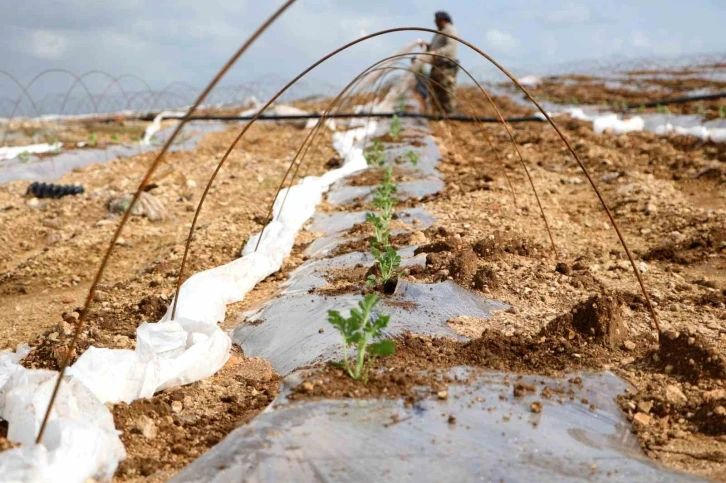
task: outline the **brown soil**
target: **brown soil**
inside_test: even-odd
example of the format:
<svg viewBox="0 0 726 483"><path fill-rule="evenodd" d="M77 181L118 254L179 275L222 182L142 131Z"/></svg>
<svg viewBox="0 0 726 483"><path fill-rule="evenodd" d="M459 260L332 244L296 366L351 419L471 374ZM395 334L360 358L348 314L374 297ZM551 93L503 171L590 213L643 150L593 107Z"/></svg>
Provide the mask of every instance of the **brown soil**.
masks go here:
<svg viewBox="0 0 726 483"><path fill-rule="evenodd" d="M31 204L24 195L28 182L16 182L0 187L0 223L4 227L0 249L0 298L7 309L0 317L0 339L8 349L28 341L33 351L22 363L28 367L57 369L66 351L91 280L118 220L107 208L108 200L133 190L153 155L146 154L76 170L60 179L61 183L83 183L86 194ZM235 127L226 132L206 136L195 151L171 153L151 182L158 186L149 192L162 201L170 215L169 221L153 222L144 217L132 217L112 258L90 312L73 360L89 346L134 349L136 328L140 323L159 321L171 299L188 228L207 177L237 133ZM113 406L115 420L129 455L116 474L118 481L163 481L264 408L276 396L280 381L267 362L236 355L218 374L208 380L164 392L151 399ZM307 132L286 126L262 125L251 129L219 175L200 218L186 273L190 274L234 260L249 235L259 230L280 180ZM259 284L244 300L230 309L231 314L271 296L288 271L301 262L305 241L303 236L281 271ZM327 132L319 155L310 163L309 174L323 173L325 162L334 155ZM158 435L150 439L137 428L150 426L142 414L152 421ZM172 401L181 400L184 408L179 414L169 410ZM0 433L0 449L11 446Z"/></svg>

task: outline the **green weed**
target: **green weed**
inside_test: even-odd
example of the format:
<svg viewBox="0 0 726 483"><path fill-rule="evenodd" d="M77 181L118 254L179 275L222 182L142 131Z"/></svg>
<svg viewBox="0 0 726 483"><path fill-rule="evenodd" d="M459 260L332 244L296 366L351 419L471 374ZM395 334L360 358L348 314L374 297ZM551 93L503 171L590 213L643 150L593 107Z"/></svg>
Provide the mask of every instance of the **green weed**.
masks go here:
<svg viewBox="0 0 726 483"><path fill-rule="evenodd" d="M718 109L718 114L720 119L726 118L726 105L720 105Z"/></svg>
<svg viewBox="0 0 726 483"><path fill-rule="evenodd" d="M89 134L88 139L88 145L92 147L96 146L97 142L97 136L95 132L93 132Z"/></svg>
<svg viewBox="0 0 726 483"><path fill-rule="evenodd" d="M24 151L20 153L19 153L17 157L22 163L26 163L29 162L30 158L30 154L28 151Z"/></svg>

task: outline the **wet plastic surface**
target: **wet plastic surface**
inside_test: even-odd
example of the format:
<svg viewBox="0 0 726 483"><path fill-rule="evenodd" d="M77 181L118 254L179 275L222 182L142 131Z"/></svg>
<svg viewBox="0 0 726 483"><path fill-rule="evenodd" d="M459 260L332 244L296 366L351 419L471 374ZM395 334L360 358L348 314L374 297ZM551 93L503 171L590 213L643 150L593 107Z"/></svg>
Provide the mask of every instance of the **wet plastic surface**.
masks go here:
<svg viewBox="0 0 726 483"><path fill-rule="evenodd" d="M234 432L174 478L172 482L352 482L375 481L398 482L530 481L551 482L580 481L633 482L639 481L670 482L705 481L698 478L663 469L644 456L613 398L627 387L624 382L610 373L581 374L582 387L571 384L566 379L553 379L540 376L524 376L519 380L517 375L455 367L451 374L470 383L449 384L447 400L427 398L407 408L401 400L328 400L289 402L284 391L267 411ZM513 397L513 381L534 384L539 391L546 385L553 389L574 390L574 399L546 399L531 393L522 398ZM301 380L295 373L285 382L288 388ZM534 401L542 404L541 412L535 414L530 407ZM584 398L596 406L594 411L580 401Z"/></svg>
<svg viewBox="0 0 726 483"><path fill-rule="evenodd" d="M341 358L341 336L327 322L328 310L337 310L346 316L350 308L355 307L362 296L356 293L331 296L308 293L308 285L292 284L289 292L269 303L257 312L248 315L246 324L234 330L232 336L233 342L242 348L246 356L267 358L278 373L285 375L302 366ZM490 317L492 310L506 310L508 305L487 299L450 281L434 284L411 283L400 280L394 295L381 298L374 312L390 315L391 319L387 331L390 336L399 335L406 331L434 336L444 336L464 340L447 326L447 321L455 316Z"/></svg>

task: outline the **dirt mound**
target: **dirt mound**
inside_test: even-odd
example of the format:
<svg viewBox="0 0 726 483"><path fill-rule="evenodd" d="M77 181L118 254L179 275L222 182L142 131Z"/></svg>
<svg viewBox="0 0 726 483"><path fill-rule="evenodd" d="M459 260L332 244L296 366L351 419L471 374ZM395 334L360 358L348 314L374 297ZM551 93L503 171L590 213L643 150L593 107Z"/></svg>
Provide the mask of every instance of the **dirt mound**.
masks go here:
<svg viewBox="0 0 726 483"><path fill-rule="evenodd" d="M628 338L628 329L621 315L620 307L623 300L614 295L593 295L583 302L577 305L570 311L558 317L552 321L542 330L541 335L566 337L571 340L578 336L586 340L597 341L611 347L617 347Z"/></svg>

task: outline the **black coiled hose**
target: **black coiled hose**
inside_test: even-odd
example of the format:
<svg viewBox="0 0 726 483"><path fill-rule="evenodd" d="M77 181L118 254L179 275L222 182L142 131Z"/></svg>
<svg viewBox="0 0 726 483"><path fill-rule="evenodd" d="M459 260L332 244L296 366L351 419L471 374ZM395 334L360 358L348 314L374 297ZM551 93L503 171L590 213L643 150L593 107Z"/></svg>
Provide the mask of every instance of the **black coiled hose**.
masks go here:
<svg viewBox="0 0 726 483"><path fill-rule="evenodd" d="M64 196L84 193L84 187L79 185L62 185L46 183L33 182L27 187L26 195L32 195L37 198L60 198Z"/></svg>

